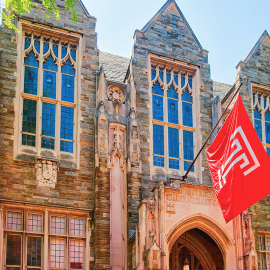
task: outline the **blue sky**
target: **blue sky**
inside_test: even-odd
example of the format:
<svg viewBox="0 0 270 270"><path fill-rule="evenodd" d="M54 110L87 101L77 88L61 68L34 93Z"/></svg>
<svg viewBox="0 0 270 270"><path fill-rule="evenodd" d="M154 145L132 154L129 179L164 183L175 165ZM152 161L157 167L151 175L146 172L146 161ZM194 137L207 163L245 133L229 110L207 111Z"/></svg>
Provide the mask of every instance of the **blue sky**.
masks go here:
<svg viewBox="0 0 270 270"><path fill-rule="evenodd" d="M265 29L270 33L270 15L269 17L270 4L270 0L228 0L224 1L218 0L211 0L203 1L199 0L187 1L176 0L178 5L204 49L209 50L209 62L211 66L211 76L213 80L225 83L232 84L236 76L236 66L239 61L244 59L260 37ZM91 15L97 17L98 48L103 51L129 58L131 56L133 41L133 34L136 29L140 29L150 20L166 1L164 0L138 0L134 1L128 0L83 0L84 4Z"/></svg>

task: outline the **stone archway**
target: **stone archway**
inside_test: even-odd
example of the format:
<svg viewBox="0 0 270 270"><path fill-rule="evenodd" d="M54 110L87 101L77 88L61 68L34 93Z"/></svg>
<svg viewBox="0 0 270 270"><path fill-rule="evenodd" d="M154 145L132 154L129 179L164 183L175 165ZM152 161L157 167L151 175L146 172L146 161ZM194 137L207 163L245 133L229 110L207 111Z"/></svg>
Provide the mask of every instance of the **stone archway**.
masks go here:
<svg viewBox="0 0 270 270"><path fill-rule="evenodd" d="M226 262L226 257L227 251L232 245L232 241L230 237L226 231L218 224L213 220L208 217L201 214L196 214L180 221L172 225L167 234L167 240L169 255L174 254L174 261L176 260L175 257L177 252L176 249L176 242L184 246L192 252L197 259L201 260L202 269L224 269ZM176 267L176 263L174 263L174 268L178 270ZM185 237L186 244L184 243L183 238ZM214 243L211 247L211 242ZM192 270L195 270L194 265ZM208 247L208 243L210 243Z"/></svg>

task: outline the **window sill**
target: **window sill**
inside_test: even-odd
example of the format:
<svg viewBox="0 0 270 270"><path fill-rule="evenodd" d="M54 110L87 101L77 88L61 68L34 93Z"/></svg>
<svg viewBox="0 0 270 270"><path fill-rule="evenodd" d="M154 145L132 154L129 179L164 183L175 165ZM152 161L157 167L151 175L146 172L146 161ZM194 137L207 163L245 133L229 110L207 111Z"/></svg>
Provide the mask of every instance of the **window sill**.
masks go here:
<svg viewBox="0 0 270 270"><path fill-rule="evenodd" d="M64 167L72 169L76 169L77 167L78 162L74 154L65 152L58 152L54 150L44 149L40 149L40 153L38 153L36 148L28 146L21 146L21 148L20 149L16 155L15 160L19 160L28 162L32 163L36 163L36 159L39 158L48 159L52 159L58 162L58 166L60 167Z"/></svg>

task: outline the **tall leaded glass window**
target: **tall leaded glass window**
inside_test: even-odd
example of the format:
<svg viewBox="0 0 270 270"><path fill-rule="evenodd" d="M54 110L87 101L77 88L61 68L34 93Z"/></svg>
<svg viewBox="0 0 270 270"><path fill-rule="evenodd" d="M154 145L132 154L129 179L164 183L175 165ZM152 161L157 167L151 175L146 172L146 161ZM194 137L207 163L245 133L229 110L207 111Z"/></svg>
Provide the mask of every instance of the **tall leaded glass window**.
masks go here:
<svg viewBox="0 0 270 270"><path fill-rule="evenodd" d="M184 126L193 127L193 118L192 107L193 99L191 93L187 90L189 89L185 89L182 95L182 112L183 124Z"/></svg>
<svg viewBox="0 0 270 270"><path fill-rule="evenodd" d="M254 127L259 138L264 146L269 157L270 157L270 114L269 99L269 95L262 93L258 92L254 92L253 95L253 111Z"/></svg>
<svg viewBox="0 0 270 270"><path fill-rule="evenodd" d="M169 123L178 124L178 94L176 91L175 87L172 85L167 93L167 97L168 111L168 121Z"/></svg>
<svg viewBox="0 0 270 270"><path fill-rule="evenodd" d="M163 97L164 93L162 88L159 82L157 81L154 85L152 89L152 95L153 93L152 101L153 115L153 119L163 121Z"/></svg>
<svg viewBox="0 0 270 270"><path fill-rule="evenodd" d="M171 67L167 67L156 64L152 64L151 67L152 102L153 142L153 165L170 169L186 171L193 160L194 154L194 142L193 137L195 130L193 116L193 75L185 71ZM194 173L194 167L190 170Z"/></svg>
<svg viewBox="0 0 270 270"><path fill-rule="evenodd" d="M77 55L77 44L73 44L69 41L63 40L45 35L38 35L31 33L24 33L24 65L22 103L22 118L21 143L22 145L65 152L74 153L74 119L76 103L75 95L77 71L76 65ZM40 126L40 132L36 129Z"/></svg>
<svg viewBox="0 0 270 270"><path fill-rule="evenodd" d="M164 127L160 125L153 125L153 144L154 162L154 166L164 167Z"/></svg>

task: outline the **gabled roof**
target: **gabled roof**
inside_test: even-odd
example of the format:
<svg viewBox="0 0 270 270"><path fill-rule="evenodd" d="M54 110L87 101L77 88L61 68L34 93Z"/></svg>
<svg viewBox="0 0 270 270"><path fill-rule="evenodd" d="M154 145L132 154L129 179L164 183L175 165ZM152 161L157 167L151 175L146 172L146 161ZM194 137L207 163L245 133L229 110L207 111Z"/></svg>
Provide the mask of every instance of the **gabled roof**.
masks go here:
<svg viewBox="0 0 270 270"><path fill-rule="evenodd" d="M265 37L268 36L270 39L270 37L267 31L265 30L259 39L250 52L247 56L244 61L246 63L250 60L257 50L258 48L261 44Z"/></svg>
<svg viewBox="0 0 270 270"><path fill-rule="evenodd" d="M77 0L78 4L80 5L84 12L87 17L92 17L90 18L96 19L94 16L90 15L88 11L82 1L83 0Z"/></svg>
<svg viewBox="0 0 270 270"><path fill-rule="evenodd" d="M161 8L152 18L142 29L141 31L144 32L151 27L151 26L166 9L172 2L175 6L175 7L179 13L183 20L186 25L191 33L196 42L198 46L201 50L204 50L201 45L193 31L188 23L180 9L175 1L176 0L168 0Z"/></svg>

